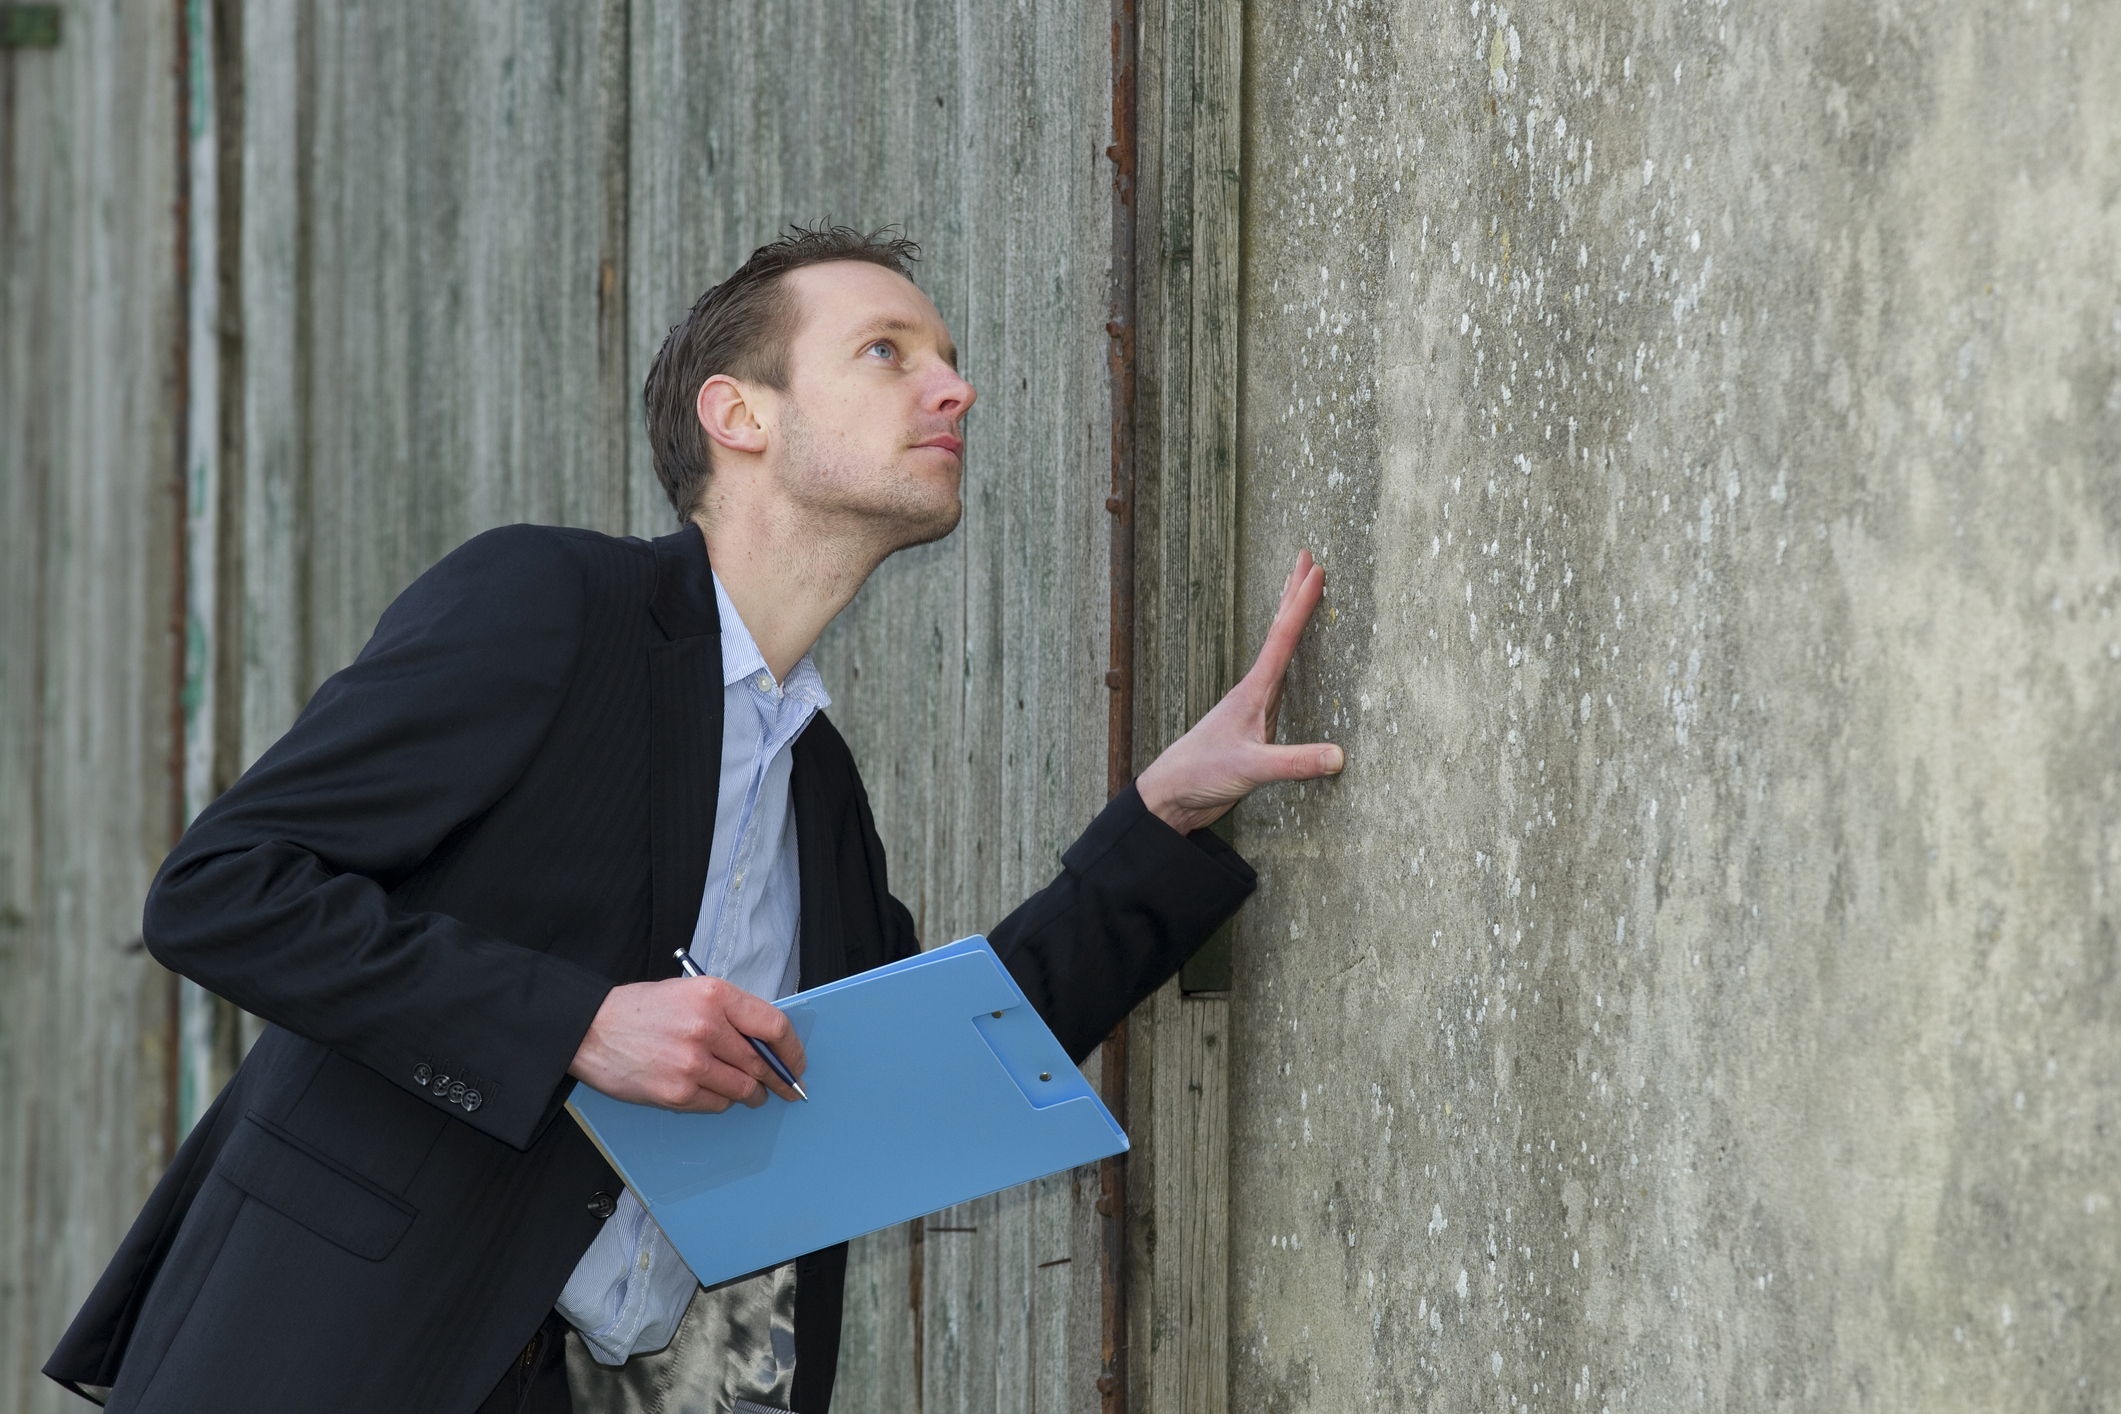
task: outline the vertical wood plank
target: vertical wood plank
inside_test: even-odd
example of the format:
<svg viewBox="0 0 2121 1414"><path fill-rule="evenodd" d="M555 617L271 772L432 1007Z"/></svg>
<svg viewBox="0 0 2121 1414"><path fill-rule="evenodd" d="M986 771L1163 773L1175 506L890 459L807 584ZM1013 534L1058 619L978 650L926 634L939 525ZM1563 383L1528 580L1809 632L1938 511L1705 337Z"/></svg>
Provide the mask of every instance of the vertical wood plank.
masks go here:
<svg viewBox="0 0 2121 1414"><path fill-rule="evenodd" d="M1153 1191L1154 1257L1148 1280L1150 1370L1147 1381L1152 1411L1221 1411L1227 1408L1228 1308L1227 1300L1229 1163L1227 1030L1228 1003L1225 998L1181 996L1173 986L1160 993L1153 1004L1157 1072L1152 1120L1158 1161Z"/></svg>
<svg viewBox="0 0 2121 1414"><path fill-rule="evenodd" d="M171 981L138 947L138 900L169 842L177 805L175 691L180 389L169 373L184 314L176 277L176 9L104 2L68 5L63 45L0 52L0 432L0 1205L0 1406L23 1411L59 1410L76 1401L36 1373L132 1218L164 1161Z"/></svg>
<svg viewBox="0 0 2121 1414"><path fill-rule="evenodd" d="M999 1263L1002 1229L997 1220L996 1199L989 1197L945 1209L929 1217L925 1238L922 1408L926 1414L971 1414L996 1406L997 1347L1003 1338Z"/></svg>
<svg viewBox="0 0 2121 1414"><path fill-rule="evenodd" d="M1187 678L1188 701L1194 714L1206 711L1246 669L1236 650L1238 444L1241 123L1243 0L1199 0L1196 78L1189 91L1192 102L1192 197L1190 209L1194 269L1191 338L1195 371L1192 381L1188 607L1195 621Z"/></svg>
<svg viewBox="0 0 2121 1414"><path fill-rule="evenodd" d="M1239 671L1234 644L1239 121L1242 15L1239 0L1173 0L1147 8L1143 40L1142 397L1138 540L1141 583L1138 722L1144 760L1181 734L1226 690ZM1137 1014L1141 1071L1130 1078L1131 1102L1149 1115L1146 1133L1137 1133L1133 1297L1134 1399L1155 1414L1221 1414L1227 1407L1228 1311L1227 1001L1184 995L1175 980Z"/></svg>
<svg viewBox="0 0 2121 1414"><path fill-rule="evenodd" d="M305 7L301 0L252 0L243 19L245 113L242 158L240 327L245 355L240 462L228 470L240 488L240 536L242 693L239 758L246 766L286 729L307 696L309 574L303 369L309 352L300 336L301 212L299 198L305 156L299 142L308 109L299 58Z"/></svg>
<svg viewBox="0 0 2121 1414"><path fill-rule="evenodd" d="M184 733L183 820L187 824L217 791L216 726L222 711L220 675L215 670L221 614L222 447L219 262L221 203L219 83L213 56L219 29L212 5L186 5L184 43L188 45L187 220L189 282L186 297L184 565L185 622L184 679L181 694ZM201 987L180 979L175 1133L187 1134L211 1098L216 1018L225 1010Z"/></svg>
<svg viewBox="0 0 2121 1414"><path fill-rule="evenodd" d="M623 325L624 191L626 6L543 3L503 7L395 2L311 8L304 169L313 174L305 211L275 218L300 223L308 249L299 313L307 330L300 399L306 406L312 590L304 696L359 649L384 605L418 573L476 532L517 520L623 529L623 362L610 345ZM263 241L246 252L262 263L271 253ZM282 637L280 653L306 651Z"/></svg>
<svg viewBox="0 0 2121 1414"><path fill-rule="evenodd" d="M628 423L639 404L628 355L628 296L631 287L627 277L631 112L631 0L603 0L598 30L598 68L600 244L596 274L598 395L594 525L609 534L627 533L634 478L628 459Z"/></svg>
<svg viewBox="0 0 2121 1414"><path fill-rule="evenodd" d="M902 1403L900 1397L920 1388L919 1339L926 1218L899 1224L851 1244L840 1372L831 1407L839 1414L876 1414L914 1406Z"/></svg>

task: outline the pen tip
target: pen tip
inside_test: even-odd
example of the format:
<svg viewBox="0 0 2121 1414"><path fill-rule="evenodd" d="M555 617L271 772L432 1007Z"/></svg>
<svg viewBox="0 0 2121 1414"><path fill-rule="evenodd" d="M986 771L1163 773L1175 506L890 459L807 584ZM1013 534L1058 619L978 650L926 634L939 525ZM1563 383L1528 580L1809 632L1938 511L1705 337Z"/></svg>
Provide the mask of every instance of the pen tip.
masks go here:
<svg viewBox="0 0 2121 1414"><path fill-rule="evenodd" d="M793 1087L801 1099L806 1102L808 1101L807 1093L800 1083L796 1083Z"/></svg>

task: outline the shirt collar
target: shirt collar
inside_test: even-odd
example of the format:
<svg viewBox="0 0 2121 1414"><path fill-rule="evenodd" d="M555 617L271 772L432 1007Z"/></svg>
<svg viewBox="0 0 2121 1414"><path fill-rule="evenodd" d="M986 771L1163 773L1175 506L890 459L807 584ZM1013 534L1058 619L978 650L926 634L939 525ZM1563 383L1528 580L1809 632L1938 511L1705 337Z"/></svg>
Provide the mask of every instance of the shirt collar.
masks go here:
<svg viewBox="0 0 2121 1414"><path fill-rule="evenodd" d="M763 673L770 679L770 671L755 641L727 593L717 571L711 574L721 627L723 675L725 689ZM790 672L786 682L779 684L782 694L807 702L820 711L832 704L810 655L807 651Z"/></svg>

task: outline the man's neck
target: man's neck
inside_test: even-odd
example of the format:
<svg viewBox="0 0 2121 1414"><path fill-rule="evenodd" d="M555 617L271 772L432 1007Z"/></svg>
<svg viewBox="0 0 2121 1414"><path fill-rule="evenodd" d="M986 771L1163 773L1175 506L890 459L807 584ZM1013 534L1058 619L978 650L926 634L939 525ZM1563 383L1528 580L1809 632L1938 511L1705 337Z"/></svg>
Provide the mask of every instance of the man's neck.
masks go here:
<svg viewBox="0 0 2121 1414"><path fill-rule="evenodd" d="M694 522L704 536L712 566L775 679L783 682L839 611L849 603L875 566L866 555L847 553L845 547L820 543L814 526L804 527L770 514L745 514L740 508L724 504L712 518L702 517Z"/></svg>

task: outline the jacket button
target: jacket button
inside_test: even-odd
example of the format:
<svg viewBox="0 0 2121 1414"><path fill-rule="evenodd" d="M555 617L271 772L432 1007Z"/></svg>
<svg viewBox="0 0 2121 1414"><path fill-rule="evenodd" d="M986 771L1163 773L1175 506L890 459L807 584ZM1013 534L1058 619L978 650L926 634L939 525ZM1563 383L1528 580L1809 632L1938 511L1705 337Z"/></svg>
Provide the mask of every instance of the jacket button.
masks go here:
<svg viewBox="0 0 2121 1414"><path fill-rule="evenodd" d="M430 1066L424 1063L415 1065L413 1072L413 1078L416 1085L424 1089L429 1083L432 1077L432 1071Z"/></svg>
<svg viewBox="0 0 2121 1414"><path fill-rule="evenodd" d="M466 1091L461 1102L467 1113L476 1111L483 1104L483 1096L479 1090L473 1088Z"/></svg>
<svg viewBox="0 0 2121 1414"><path fill-rule="evenodd" d="M617 1204L613 1196L607 1192L599 1191L593 1193L587 1204L589 1211L599 1219L608 1219L615 1213Z"/></svg>

